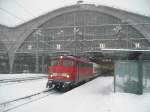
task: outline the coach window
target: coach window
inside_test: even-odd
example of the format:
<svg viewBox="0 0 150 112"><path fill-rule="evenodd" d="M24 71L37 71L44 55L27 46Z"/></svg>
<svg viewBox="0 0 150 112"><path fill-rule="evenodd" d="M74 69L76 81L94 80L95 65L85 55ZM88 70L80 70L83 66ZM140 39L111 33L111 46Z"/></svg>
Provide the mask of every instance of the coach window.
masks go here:
<svg viewBox="0 0 150 112"><path fill-rule="evenodd" d="M71 60L64 60L64 66L73 66L73 61Z"/></svg>
<svg viewBox="0 0 150 112"><path fill-rule="evenodd" d="M84 67L86 67L86 63L81 62L79 65L81 68Z"/></svg>

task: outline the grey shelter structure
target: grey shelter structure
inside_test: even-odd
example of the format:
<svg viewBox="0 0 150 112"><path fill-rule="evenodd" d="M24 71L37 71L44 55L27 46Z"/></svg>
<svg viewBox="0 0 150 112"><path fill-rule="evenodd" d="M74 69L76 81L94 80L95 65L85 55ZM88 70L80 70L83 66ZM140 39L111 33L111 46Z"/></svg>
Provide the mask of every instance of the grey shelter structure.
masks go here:
<svg viewBox="0 0 150 112"><path fill-rule="evenodd" d="M58 9L41 16L25 23L11 28L6 26L0 25L0 73L25 73L23 72L32 73L47 73L47 67L49 63L49 57L54 55L65 54L76 55L85 57L94 62L98 64L103 64L107 65L109 69L105 73L111 69L110 73L114 75L114 90L117 91L129 92L139 94L150 91L150 25L150 17L145 16L121 10L110 7L102 6L97 6L93 4L78 4L69 6Z"/></svg>

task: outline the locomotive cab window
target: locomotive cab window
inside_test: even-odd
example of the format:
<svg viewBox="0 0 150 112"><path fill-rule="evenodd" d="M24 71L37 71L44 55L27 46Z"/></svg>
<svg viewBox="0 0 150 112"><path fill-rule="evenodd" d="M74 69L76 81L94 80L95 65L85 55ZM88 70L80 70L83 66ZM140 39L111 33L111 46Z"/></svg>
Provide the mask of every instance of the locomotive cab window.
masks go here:
<svg viewBox="0 0 150 112"><path fill-rule="evenodd" d="M64 60L64 63L63 61L64 66L73 66L73 60Z"/></svg>
<svg viewBox="0 0 150 112"><path fill-rule="evenodd" d="M59 65L59 60L51 60L50 65L50 66L54 66Z"/></svg>

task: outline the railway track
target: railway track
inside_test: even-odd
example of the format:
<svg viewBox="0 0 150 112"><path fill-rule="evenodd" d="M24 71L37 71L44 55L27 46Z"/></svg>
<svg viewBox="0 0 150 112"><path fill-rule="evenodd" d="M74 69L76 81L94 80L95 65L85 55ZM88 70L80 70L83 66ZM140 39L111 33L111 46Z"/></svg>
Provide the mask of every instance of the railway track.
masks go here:
<svg viewBox="0 0 150 112"><path fill-rule="evenodd" d="M57 92L53 90L53 86L52 88L43 90L43 91L38 92L27 96L23 97L8 101L1 103L0 104L0 112L7 112L20 107L22 106L30 103L41 99L46 97L52 94L53 94Z"/></svg>
<svg viewBox="0 0 150 112"><path fill-rule="evenodd" d="M34 80L42 78L46 78L48 76L39 76L37 77L32 77L20 78L6 79L0 79L0 83L14 82L24 81L29 80Z"/></svg>
<svg viewBox="0 0 150 112"><path fill-rule="evenodd" d="M5 85L7 85L17 83L21 83L25 82L30 81L41 79L47 78L47 76L37 76L39 77L34 77L20 78L6 79L0 79L0 86Z"/></svg>

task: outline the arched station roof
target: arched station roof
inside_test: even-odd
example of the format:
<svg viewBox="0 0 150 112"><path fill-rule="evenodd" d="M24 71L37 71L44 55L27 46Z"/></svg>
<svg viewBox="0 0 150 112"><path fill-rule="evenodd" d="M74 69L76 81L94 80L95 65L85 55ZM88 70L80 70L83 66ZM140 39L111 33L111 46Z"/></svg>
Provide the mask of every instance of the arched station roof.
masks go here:
<svg viewBox="0 0 150 112"><path fill-rule="evenodd" d="M127 24L134 28L140 34L145 38L149 38L150 37L149 33L150 27L150 18L145 16L137 15L139 14L132 13L125 11L117 9L111 7L101 6L97 6L93 4L77 4L75 5L67 6L53 11L41 16L30 21L26 23L20 25L13 28L4 29L5 34L6 35L1 38L6 38L7 36L7 40L11 42L11 44L8 44L7 48L8 50L10 62L10 67L12 70L13 63L15 56L16 51L22 46L25 41L34 31L38 29L43 25L57 17L70 13L86 11L93 12L102 13L100 14L108 15L112 17L116 18L121 21L122 21L123 24ZM142 24L144 23L149 23L147 24ZM137 25L137 24L141 24L142 25ZM6 29L8 31L6 32L5 31ZM7 45L6 43L5 46ZM103 25L105 25L104 23Z"/></svg>
<svg viewBox="0 0 150 112"><path fill-rule="evenodd" d="M7 33L3 31L8 31L9 28L7 26L1 25L0 26L0 53L7 52L8 48L7 44L8 38Z"/></svg>
<svg viewBox="0 0 150 112"><path fill-rule="evenodd" d="M18 35L19 36L21 37L17 40L18 42L12 48L12 49L17 50L24 41L34 30L39 28L42 25L48 21L52 19L61 15L73 12L80 11L92 11L106 14L114 17L119 19L124 22L122 23L127 23L129 24L139 32L146 38L149 38L150 36L148 34L150 26L149 24L141 25L137 25L135 24L146 23L150 23L150 18L135 14L131 13L121 10L115 9L110 7L102 6L96 6L92 4L77 4L79 5L74 5L61 8L54 11L48 13L33 20L19 26L13 29L15 29L14 31L26 29L26 31L19 32ZM19 34L20 33L22 34Z"/></svg>

